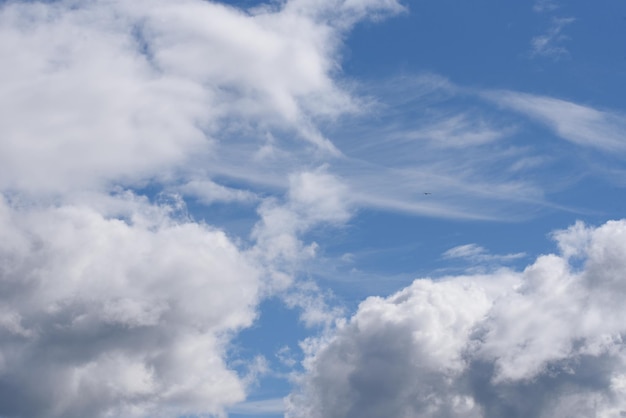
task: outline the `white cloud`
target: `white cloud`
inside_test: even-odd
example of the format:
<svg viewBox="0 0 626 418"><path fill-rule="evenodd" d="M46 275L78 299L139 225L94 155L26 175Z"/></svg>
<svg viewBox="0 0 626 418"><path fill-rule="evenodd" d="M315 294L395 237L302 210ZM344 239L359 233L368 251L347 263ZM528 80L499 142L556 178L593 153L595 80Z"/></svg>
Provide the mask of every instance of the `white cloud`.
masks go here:
<svg viewBox="0 0 626 418"><path fill-rule="evenodd" d="M469 258L474 257L485 254L486 250L476 244L468 244L455 247L448 250L443 254L444 258Z"/></svg>
<svg viewBox="0 0 626 418"><path fill-rule="evenodd" d="M334 306L327 301L333 297L331 293L326 294L313 282L300 282L285 294L281 295L287 306L291 308L297 307L303 311L300 318L307 327L320 326L328 327L332 326L337 319L341 317L344 313L343 309L337 306Z"/></svg>
<svg viewBox="0 0 626 418"><path fill-rule="evenodd" d="M194 179L176 188L183 195L196 198L204 204L209 205L218 202L223 202L228 203L233 202L250 203L258 201L260 198L250 191L227 187L216 183L209 179Z"/></svg>
<svg viewBox="0 0 626 418"><path fill-rule="evenodd" d="M254 363L249 376L239 376L226 361L231 336L254 321L260 298L274 290L275 282L265 276L282 274L284 287L291 283L299 262L315 252L315 244L305 245L299 236L321 222L342 223L350 214L349 203L339 197L346 189L334 175L291 165L267 172L279 192L290 189L286 200L266 198L259 208L260 220L246 249L221 230L188 217L180 194L206 202L257 202L257 190L227 187L211 176L228 172L245 173L250 164L259 173L292 151L327 158L339 152L316 128L317 121L357 110L357 101L335 81L342 35L358 20L402 11L394 0L362 0L342 2L297 0L246 11L207 1L62 1L52 2L4 2L0 7L0 60L12 64L0 66L0 416L59 417L163 417L196 414L224 416L226 407L245 400L247 386L263 365ZM159 203L138 194L145 188L174 193ZM274 131L279 139L263 151Z"/></svg>
<svg viewBox="0 0 626 418"><path fill-rule="evenodd" d="M451 248L443 253L443 258L452 259L456 258L465 259L468 261L476 263L483 263L492 262L501 263L521 258L525 256L525 253L502 254L492 254L484 248L476 244L472 243L458 246Z"/></svg>
<svg viewBox="0 0 626 418"><path fill-rule="evenodd" d="M559 8L559 4L554 0L537 0L533 6L533 11L538 12L536 13L550 12Z"/></svg>
<svg viewBox="0 0 626 418"><path fill-rule="evenodd" d="M223 405L244 399L245 386L223 360L229 333L250 325L254 318L260 284L258 270L222 232L204 225L171 219L166 210L136 201L127 202L132 218L126 221L100 213L89 207L64 205L53 208L23 208L2 200L0 204L0 264L3 310L0 376L1 395L0 406L3 415L54 416L168 416L191 412L219 413Z"/></svg>
<svg viewBox="0 0 626 418"><path fill-rule="evenodd" d="M413 140L426 140L430 141L432 146L446 148L465 148L489 143L503 138L511 134L510 130L502 129L496 129L480 119L468 114L460 113L435 122L425 127L416 130L403 133L400 138L396 138L404 141Z"/></svg>
<svg viewBox="0 0 626 418"><path fill-rule="evenodd" d="M286 291L304 264L314 256L318 245L304 242L302 235L321 224L339 225L348 219L355 205L362 204L441 216L486 216L482 207L458 208L450 196L474 194L487 201L542 200L534 185L508 178L496 183L477 169L484 161L395 167L392 161L341 155L356 148L335 146L318 130L318 122L360 110L361 103L337 79L341 46L346 31L360 19L376 19L404 9L394 0L294 0L244 11L220 4L197 0L60 2L10 2L0 5L0 58L11 65L0 66L0 341L0 415L42 417L135 417L198 414L223 415L226 408L245 399L246 387L263 366L254 362L249 376L239 376L225 360L231 336L254 321L260 297L283 290L288 303L302 308L305 322L329 324L337 315L316 292ZM461 339L491 301L479 287L458 288L452 283L453 296L425 309L437 317L440 307L452 306L436 323L456 329L450 336L440 335L433 346L426 333L419 337L435 361L450 362L449 373L462 373L463 365L455 335ZM137 190L150 186L206 202L259 202L258 219L247 247L214 226L191 220L179 195L170 202L152 203ZM448 138L465 149L495 143L507 133L486 123L472 124L463 115L431 128L428 135ZM417 91L450 94L451 84L432 76L428 81L414 86ZM450 398L455 411L468 411L480 402L465 392ZM469 292L480 303L456 313L456 300ZM425 202L414 198L435 186L438 200ZM441 287L432 282L432 290L416 290L424 302ZM515 360L498 367L510 374L515 372ZM602 338L588 350L601 350L610 340ZM614 376L613 387L620 390L621 376ZM411 327L409 315L397 323ZM286 197L267 197L268 189ZM473 135L457 135L466 126ZM371 325L376 325L374 302Z"/></svg>
<svg viewBox="0 0 626 418"><path fill-rule="evenodd" d="M346 157L333 162L331 166L348 184L356 202L361 205L422 215L457 218L490 219L498 218L503 208L507 207L507 219L511 218L511 202L516 202L515 207L545 205L542 188L525 167L516 163L534 156L532 149L515 146L515 139L518 129L514 119L500 112L496 113L479 102L468 104L466 100L475 99L476 91L457 86L442 77L427 75L397 77L382 83L372 83L365 92L377 99L367 117L347 120L333 138ZM513 171L510 167L517 167L520 171Z"/></svg>
<svg viewBox="0 0 626 418"><path fill-rule="evenodd" d="M337 177L326 172L323 167L313 172L305 172L290 176L289 200L291 204L296 209L304 213L304 218L311 222L317 222L321 221L341 223L346 221L350 216L349 210L351 205L347 188Z"/></svg>
<svg viewBox="0 0 626 418"><path fill-rule="evenodd" d="M322 167L314 171L307 171L292 175L289 180L290 185L286 200L282 202L275 199L266 199L258 208L260 219L253 229L251 235L256 244L250 251L264 265L269 266L268 276L272 278L270 285L281 291L285 290L292 282L298 266L315 256L318 244L314 242L307 245L300 239L300 235L321 224L333 224L338 226L349 219L351 210L351 202L346 196L346 187L339 178L330 174ZM316 302L311 304L309 298L300 293L294 300L307 301L304 305L317 309L320 303ZM304 308L301 303L293 303Z"/></svg>
<svg viewBox="0 0 626 418"><path fill-rule="evenodd" d="M529 211L521 208L548 206L536 173L543 160L538 157L532 148L516 146L514 138L518 130L509 114L495 114L480 101L471 111L457 110L459 102L468 98L467 91L434 74L412 77L402 77L370 85L359 92L378 99L368 101L363 113L340 119L341 123L324 124L342 156L335 158L297 148L278 134L264 136L263 144L232 141L227 148L221 144L216 148L219 158L212 159L206 171L247 185L275 190L288 189L294 172L315 171L315 167L325 167L326 172L342 179L344 199L355 205L429 216L478 219L501 219L527 215ZM425 198L424 192L435 192Z"/></svg>
<svg viewBox="0 0 626 418"><path fill-rule="evenodd" d="M281 364L291 369L296 365L296 360L289 346L282 346L275 354L276 358L278 359Z"/></svg>
<svg viewBox="0 0 626 418"><path fill-rule="evenodd" d="M326 1L293 1L276 9L258 10L252 14L217 3L188 0L181 2L136 2L100 1L78 4L68 1L50 3L14 2L3 4L0 13L0 57L13 63L1 69L2 87L0 106L3 116L0 133L4 139L0 145L0 187L24 191L53 192L122 183L132 185L141 180L168 178L181 170L205 167L206 159L220 149L221 141L247 127L284 129L309 141L321 152L337 153L332 143L317 131L313 120L355 110L353 99L332 79L338 67L337 54L343 30L368 13L400 11L397 2L384 0L344 2L340 8L329 7Z"/></svg>
<svg viewBox="0 0 626 418"><path fill-rule="evenodd" d="M295 175L288 199L282 204L269 200L260 209L261 218L254 232L255 245L245 250L237 247L223 231L188 219L178 200L159 206L129 192L116 195L89 194L72 197L68 203L53 207L1 200L0 209L0 273L2 289L0 321L0 336L4 348L0 353L0 386L6 397L0 397L1 413L26 413L30 416L174 416L193 413L221 414L224 407L243 400L248 386L255 382L255 375L239 376L225 362L230 336L253 322L260 296L280 290L286 304L302 309L302 319L309 325L326 324L342 313L328 306L324 296L314 284L299 284L289 289L303 263L315 255L316 244L304 244L299 236L322 222L344 222L348 213L333 193L341 190L340 182L322 171ZM55 382L55 392L50 394L50 382Z"/></svg>
<svg viewBox="0 0 626 418"><path fill-rule="evenodd" d="M626 269L626 220L609 222L595 229L579 224L554 235L566 253L541 256L522 272L502 270L486 275L449 277L439 280L419 279L405 289L387 298L372 297L363 302L354 316L338 326L335 332L307 345L306 373L301 377L300 389L290 396L287 417L363 417L396 416L453 417L550 416L617 416L626 413L623 382L626 374L626 347L623 340L626 328L621 320L626 313L622 302L626 291L623 273ZM583 267L568 264L573 253L584 259Z"/></svg>
<svg viewBox="0 0 626 418"><path fill-rule="evenodd" d="M531 43L531 54L534 56L544 56L556 59L569 55L569 52L562 43L570 38L562 34L564 28L575 21L576 19L569 17L567 18L556 18L552 19L552 25L545 33L532 38Z"/></svg>
<svg viewBox="0 0 626 418"><path fill-rule="evenodd" d="M626 116L614 112L599 110L592 107L578 104L569 101L548 97L508 91L486 92L485 97L501 105L526 115L548 126L559 136L564 139L583 146L598 148L605 151L622 153L626 152L626 137L624 133L626 129Z"/></svg>

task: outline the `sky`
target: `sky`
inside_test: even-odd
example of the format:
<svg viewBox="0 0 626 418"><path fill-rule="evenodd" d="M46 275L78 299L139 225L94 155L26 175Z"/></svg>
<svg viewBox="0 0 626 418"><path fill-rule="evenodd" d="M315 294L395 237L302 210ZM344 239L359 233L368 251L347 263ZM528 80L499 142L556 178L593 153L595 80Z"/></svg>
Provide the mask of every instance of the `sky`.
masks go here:
<svg viewBox="0 0 626 418"><path fill-rule="evenodd" d="M546 0L507 2L492 0L238 0L219 2L200 0L0 0L0 238L0 418L184 418L575 417L622 417L626 415L626 144L626 3L618 1Z"/></svg>

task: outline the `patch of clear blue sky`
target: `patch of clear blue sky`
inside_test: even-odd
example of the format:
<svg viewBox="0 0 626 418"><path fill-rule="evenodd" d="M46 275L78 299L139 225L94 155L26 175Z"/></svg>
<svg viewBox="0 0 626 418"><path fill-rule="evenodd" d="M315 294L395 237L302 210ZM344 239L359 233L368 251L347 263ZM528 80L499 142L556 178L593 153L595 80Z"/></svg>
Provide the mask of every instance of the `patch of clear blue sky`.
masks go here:
<svg viewBox="0 0 626 418"><path fill-rule="evenodd" d="M626 89L622 80L626 73L626 4L620 1L590 2L580 0L559 2L556 9L540 13L533 11L533 2L500 2L493 0L481 0L466 2L455 0L417 1L408 3L410 12L384 22L363 23L356 27L346 42L343 69L347 75L372 79L377 79L398 72L410 73L428 71L443 75L459 84L493 89L502 88L565 97L608 106L622 106L623 102L618 92ZM549 32L555 19L572 17L576 20L563 29L559 44L569 52L561 57L532 56L531 39Z"/></svg>
<svg viewBox="0 0 626 418"><path fill-rule="evenodd" d="M297 342L307 337L311 331L304 328L298 319L297 311L289 308L279 300L273 298L264 301L259 308L260 316L253 326L241 332L232 343L231 358L231 363L235 365L238 359L246 360L262 354L266 359L271 369L269 373L260 379L258 385L253 386L248 401L271 399L287 395L291 391L291 386L287 375L293 370L284 365L277 356L281 349L288 347L291 351L284 355L293 355L296 360L301 360L298 350ZM234 418L248 416L243 414L230 413L229 417ZM264 414L263 417L269 418L283 416L279 415ZM240 369L240 373L245 373L245 367Z"/></svg>
<svg viewBox="0 0 626 418"><path fill-rule="evenodd" d="M342 77L367 85L376 84L399 75L437 74L464 88L503 89L554 97L624 114L626 88L626 2L615 0L599 2L579 1L557 2L557 8L539 13L533 10L533 1L505 2L497 0L409 1L409 12L382 22L362 22L347 37L342 53ZM545 207L529 211L526 217L500 221L477 221L442 219L373 209L360 209L346 227L336 229L328 228L312 232L303 239L319 241L322 262L306 273L323 287L331 289L351 312L368 295L387 295L408 284L413 278L457 273L472 264L443 259L442 254L454 246L474 243L495 254L511 254L523 252L525 256L510 262L513 268L522 268L538 255L557 250L548 233L568 226L579 219L594 225L622 217L626 211L625 180L588 173L584 163L595 152L565 144L545 129L519 120L520 141L529 143L546 153L572 153L570 167L554 166L537 174L549 191L550 184L576 177L571 186L550 191L549 201L574 210ZM275 353L285 345L297 351L297 342L316 331L305 328L297 319L298 311L287 308L277 298L262 302L258 323L241 333L234 343L233 359L265 355L273 370L284 370ZM245 238L255 218L252 208L235 209L233 205L204 207L191 203L191 210L197 218L205 217L210 224L220 223L230 232ZM261 379L250 395L251 400L275 398L286 395L290 389L289 383L275 374ZM549 35L557 19L573 18L553 40L560 53L533 54L531 42L536 37ZM252 7L262 2L249 0L225 2L240 7ZM349 128L332 127L335 135L349 135ZM452 105L462 108L464 102L456 101ZM418 117L407 112L405 119ZM473 102L482 111L486 108Z"/></svg>

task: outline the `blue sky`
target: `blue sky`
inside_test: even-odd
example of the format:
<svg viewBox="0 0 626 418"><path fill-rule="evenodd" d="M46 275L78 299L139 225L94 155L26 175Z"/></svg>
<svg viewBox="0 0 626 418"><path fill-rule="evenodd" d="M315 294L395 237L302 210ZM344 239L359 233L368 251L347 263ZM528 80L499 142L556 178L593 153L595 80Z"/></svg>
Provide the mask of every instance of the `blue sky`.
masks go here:
<svg viewBox="0 0 626 418"><path fill-rule="evenodd" d="M0 417L284 417L288 418L621 416L626 413L626 353L623 299L626 295L626 83L626 3L543 0L508 3L493 1L308 0L207 2L199 0L77 1L0 1L0 58L0 74Z"/></svg>

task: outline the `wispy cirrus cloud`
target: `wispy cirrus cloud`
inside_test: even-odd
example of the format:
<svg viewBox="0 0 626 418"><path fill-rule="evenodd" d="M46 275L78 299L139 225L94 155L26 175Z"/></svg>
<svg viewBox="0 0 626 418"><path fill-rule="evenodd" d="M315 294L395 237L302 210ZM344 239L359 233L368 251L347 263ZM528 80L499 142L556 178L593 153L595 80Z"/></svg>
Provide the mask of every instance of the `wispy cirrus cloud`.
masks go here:
<svg viewBox="0 0 626 418"><path fill-rule="evenodd" d="M552 130L561 138L586 147L597 148L604 151L622 154L626 151L626 117L621 113L597 109L565 100L549 97L524 93L507 91L499 91L495 92L487 92L484 96L500 105L521 113L543 124Z"/></svg>
<svg viewBox="0 0 626 418"><path fill-rule="evenodd" d="M503 263L521 258L525 256L525 253L499 254L493 254L483 247L477 244L473 243L471 244L465 244L451 248L442 254L443 258L450 259L463 259L475 263L485 263L489 262L498 263Z"/></svg>
<svg viewBox="0 0 626 418"><path fill-rule="evenodd" d="M560 7L557 1L553 0L537 0L533 6L533 11L534 11L538 13L550 12L555 10L559 8Z"/></svg>
<svg viewBox="0 0 626 418"><path fill-rule="evenodd" d="M551 58L557 60L569 55L568 49L564 46L564 42L570 38L562 33L565 27L575 22L577 19L570 17L561 17L557 18L553 18L549 29L543 34L533 37L531 41L531 56L541 56Z"/></svg>
<svg viewBox="0 0 626 418"><path fill-rule="evenodd" d="M235 140L229 148L221 147L216 151L219 155L206 170L209 174L235 179L255 187L263 187L286 190L290 173L303 167L314 170L321 166L327 167L327 171L339 177L345 185L345 199L361 206L435 216L475 218L498 218L500 209L512 200L540 206L544 203L540 188L510 170L518 160L530 158L525 149L517 148L508 141L516 132L515 124L480 109L478 100L474 110L460 109L458 104L464 97L452 83L440 77L416 75L396 82L405 84L400 93L392 83L378 83L372 91L355 89L355 94L378 99L369 101L363 112L340 118L337 123L326 123L325 135L332 139L341 156L331 158L295 147L293 143L273 136L261 148L255 143ZM522 172L526 164L516 164ZM434 192L428 199L423 192Z"/></svg>
<svg viewBox="0 0 626 418"><path fill-rule="evenodd" d="M432 122L423 127L419 127L413 131L399 132L397 137L392 136L388 139L395 141L400 147L403 142L418 141L424 141L424 146L428 146L446 148L465 148L489 143L503 138L511 134L511 130L503 129L498 129L483 120L478 116L465 113L460 113L441 117L438 121L435 116Z"/></svg>
<svg viewBox="0 0 626 418"><path fill-rule="evenodd" d="M351 186L356 199L364 205L435 216L478 218L497 218L500 210L514 201L519 205L541 205L545 203L541 187L510 167L517 167L523 171L526 166L520 162L533 157L528 148L517 147L514 140L518 130L517 120L480 103L469 90L436 75L424 74L411 77L405 76L371 86L367 92L378 99L370 111L375 117L345 121L341 131L330 133L346 157L333 162L332 167Z"/></svg>
<svg viewBox="0 0 626 418"><path fill-rule="evenodd" d="M545 184L541 173L563 163L561 155L545 152L548 145L527 137L528 127L536 124L548 128L546 138L562 138L571 144L622 153L624 119L618 111L602 110L558 98L513 91L494 91L464 87L436 75L427 74L410 77L406 76L370 85L359 92L369 99L366 112L342 118L340 124L327 124L325 132L341 152L341 157L326 158L296 149L288 143L271 138L263 146L266 151L259 157L251 143L219 151L222 158L210 168L215 173L265 187L286 189L289 171L299 166L307 166L311 169L324 165L345 184L344 196L355 205L432 216L484 219L511 219L517 209L520 214L554 206L547 195L561 187L558 183ZM242 168L239 162L242 155L254 155ZM574 162L565 160L565 169ZM580 163L594 165L593 160ZM560 146L556 140L551 147Z"/></svg>

